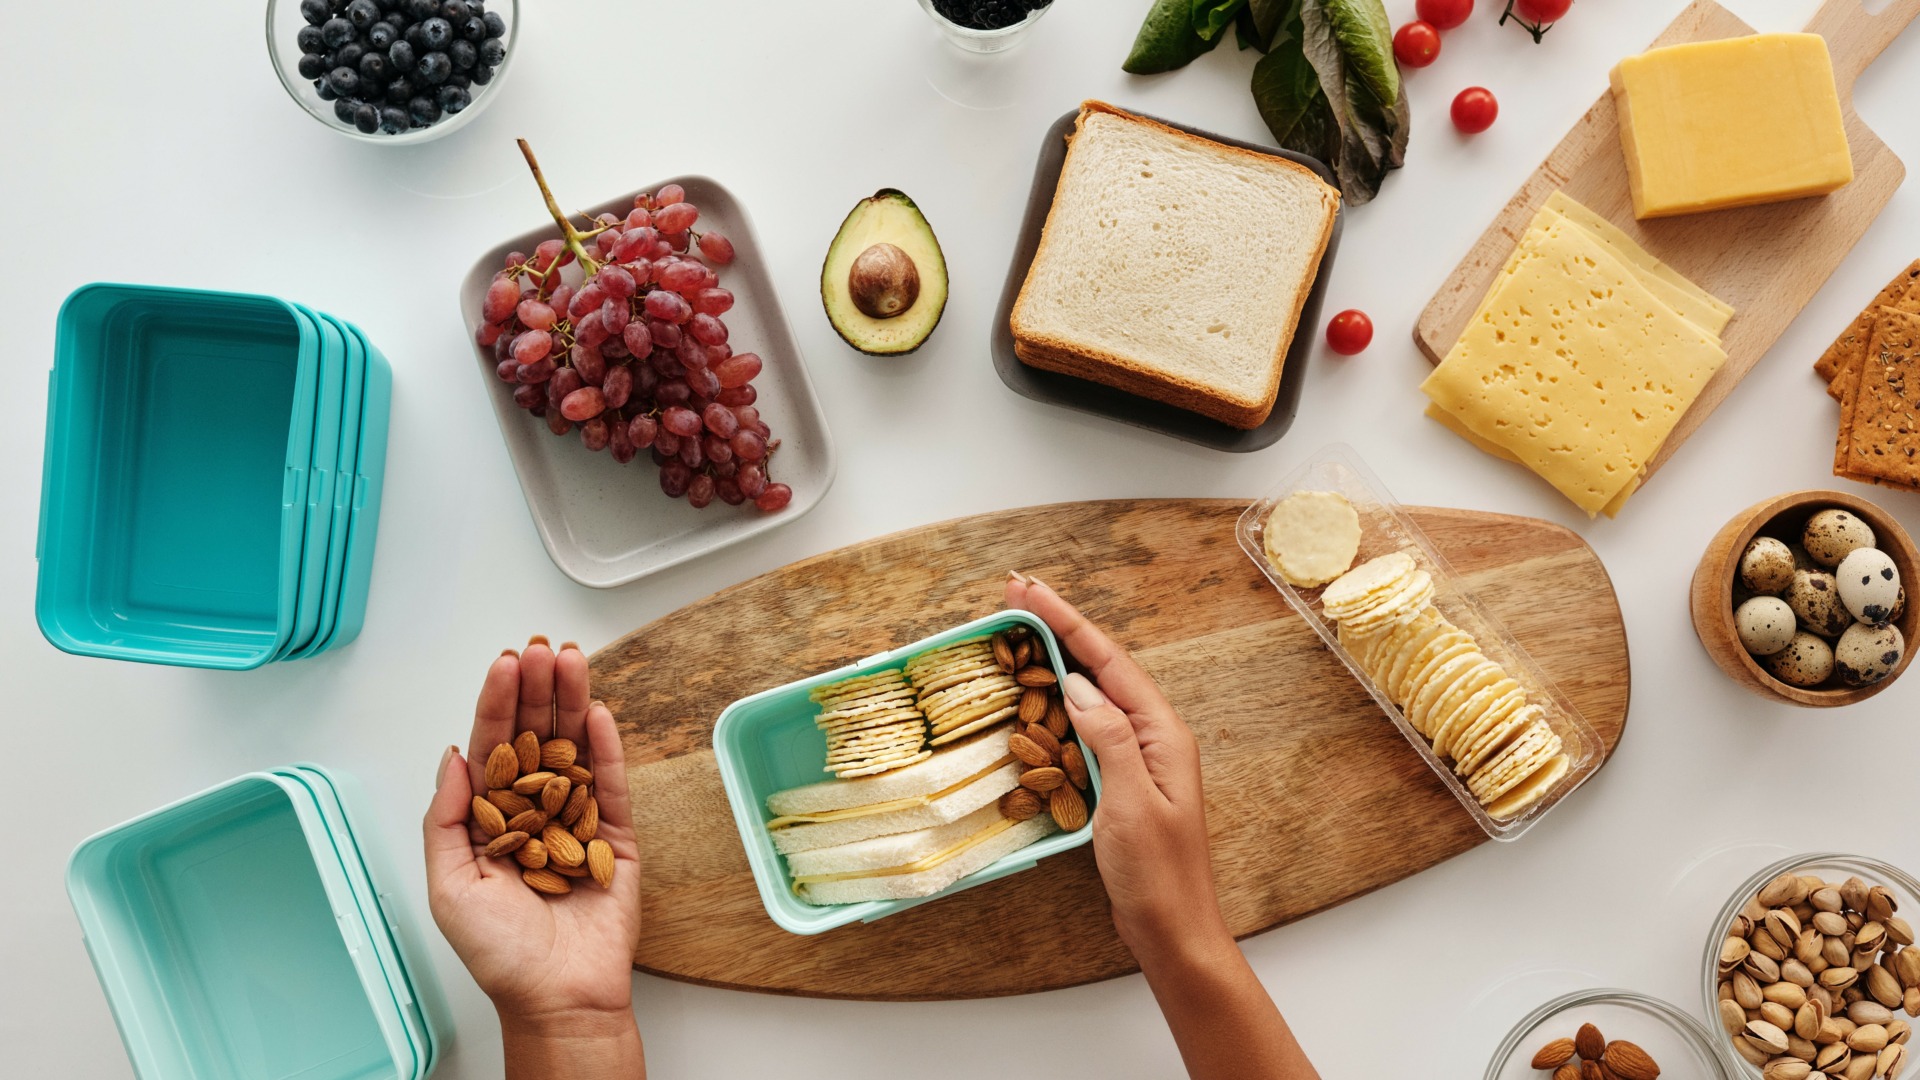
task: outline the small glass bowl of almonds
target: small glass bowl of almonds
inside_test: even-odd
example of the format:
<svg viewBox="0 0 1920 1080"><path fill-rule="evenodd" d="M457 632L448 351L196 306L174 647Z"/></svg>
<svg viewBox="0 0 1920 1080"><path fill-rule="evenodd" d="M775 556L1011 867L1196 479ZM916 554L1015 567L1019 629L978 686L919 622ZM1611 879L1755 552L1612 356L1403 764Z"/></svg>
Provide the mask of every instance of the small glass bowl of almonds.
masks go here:
<svg viewBox="0 0 1920 1080"><path fill-rule="evenodd" d="M1920 950L1913 949L1914 931L1899 911L1920 909L1920 883L1894 866L1863 856L1817 853L1788 858L1761 870L1741 885L1716 918L1704 952L1704 1002L1709 1016L1723 1033L1717 1043L1732 1076L1764 1080L1893 1080L1912 1072L1908 1058L1914 1018L1920 1015Z"/></svg>
<svg viewBox="0 0 1920 1080"><path fill-rule="evenodd" d="M1549 1001L1524 1017L1499 1045L1485 1073L1485 1080L1676 1080L1730 1080L1731 1075L1719 1060L1712 1035L1693 1017L1665 1001L1629 990L1600 988L1574 992Z"/></svg>

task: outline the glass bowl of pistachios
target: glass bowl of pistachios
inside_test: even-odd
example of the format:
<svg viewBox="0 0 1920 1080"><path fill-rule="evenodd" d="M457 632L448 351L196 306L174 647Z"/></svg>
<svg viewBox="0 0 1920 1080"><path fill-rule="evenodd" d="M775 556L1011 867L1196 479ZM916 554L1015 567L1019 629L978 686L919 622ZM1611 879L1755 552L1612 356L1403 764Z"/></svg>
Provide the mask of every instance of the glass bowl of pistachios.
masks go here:
<svg viewBox="0 0 1920 1080"><path fill-rule="evenodd" d="M1757 872L1735 890L1714 921L1702 958L1704 1003L1730 1074L1748 1080L1894 1080L1911 1071L1909 1043L1920 1008L1920 955L1908 917L1920 908L1920 883L1900 869L1870 857L1833 853L1810 853L1784 859Z"/></svg>

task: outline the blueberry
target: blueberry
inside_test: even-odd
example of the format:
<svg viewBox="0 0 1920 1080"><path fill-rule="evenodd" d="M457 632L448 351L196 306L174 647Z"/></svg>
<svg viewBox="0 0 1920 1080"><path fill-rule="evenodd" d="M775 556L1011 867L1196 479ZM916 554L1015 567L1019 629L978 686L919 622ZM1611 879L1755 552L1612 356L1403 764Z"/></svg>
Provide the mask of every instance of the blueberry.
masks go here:
<svg viewBox="0 0 1920 1080"><path fill-rule="evenodd" d="M387 55L391 70L398 72L404 72L412 70L415 66L416 60L414 47L406 41L396 41L390 48Z"/></svg>
<svg viewBox="0 0 1920 1080"><path fill-rule="evenodd" d="M483 64L476 67L470 75L472 84L484 86L491 82L495 73L492 67Z"/></svg>
<svg viewBox="0 0 1920 1080"><path fill-rule="evenodd" d="M418 65L418 73L428 84L439 85L446 82L452 73L452 63L445 53L431 52L420 58Z"/></svg>
<svg viewBox="0 0 1920 1080"><path fill-rule="evenodd" d="M399 104L409 101L418 91L413 81L404 77L393 79L386 87L386 98L390 103Z"/></svg>
<svg viewBox="0 0 1920 1080"><path fill-rule="evenodd" d="M487 38L480 45L478 49L478 58L481 64L488 67L497 67L505 60L506 50L504 43L499 38Z"/></svg>
<svg viewBox="0 0 1920 1080"><path fill-rule="evenodd" d="M351 0L346 9L346 17L357 28L364 29L372 25L379 17L379 10L373 0Z"/></svg>
<svg viewBox="0 0 1920 1080"><path fill-rule="evenodd" d="M314 81L317 94L323 101L336 101L340 96L331 87L326 79L322 78Z"/></svg>
<svg viewBox="0 0 1920 1080"><path fill-rule="evenodd" d="M375 22L368 30L366 37L369 45L374 49L387 50L399 36L399 32L389 22Z"/></svg>
<svg viewBox="0 0 1920 1080"><path fill-rule="evenodd" d="M330 18L330 11L326 0L301 0L299 7L300 12L304 20L310 25L318 27Z"/></svg>
<svg viewBox="0 0 1920 1080"><path fill-rule="evenodd" d="M425 20L421 25L422 41L432 50L443 50L453 39L452 25L445 19L436 17Z"/></svg>
<svg viewBox="0 0 1920 1080"><path fill-rule="evenodd" d="M359 78L356 72L351 68L343 66L334 69L327 75L326 80L329 87L337 94L344 97L353 95L359 89Z"/></svg>
<svg viewBox="0 0 1920 1080"><path fill-rule="evenodd" d="M357 68L362 58L366 55L367 51L365 47L357 42L353 42L341 47L335 54L335 67L341 66Z"/></svg>
<svg viewBox="0 0 1920 1080"><path fill-rule="evenodd" d="M375 86L382 84L391 77L388 60L384 54L377 52L370 52L361 58L358 70L363 79Z"/></svg>
<svg viewBox="0 0 1920 1080"><path fill-rule="evenodd" d="M448 55L456 71L469 71L476 65L478 58L478 52L472 42L464 40L455 40L448 50Z"/></svg>
<svg viewBox="0 0 1920 1080"><path fill-rule="evenodd" d="M302 26L296 36L296 43L303 54L319 54L325 52L327 47L320 29L313 26Z"/></svg>
<svg viewBox="0 0 1920 1080"><path fill-rule="evenodd" d="M456 114L460 112L470 104L471 99L467 90L453 86L445 86L440 89L437 96L438 105L448 114Z"/></svg>
<svg viewBox="0 0 1920 1080"><path fill-rule="evenodd" d="M415 125L425 127L437 122L442 117L442 110L435 101L427 97L415 97L408 102L409 115Z"/></svg>
<svg viewBox="0 0 1920 1080"><path fill-rule="evenodd" d="M379 110L380 129L386 133L395 134L407 131L411 124L407 111L396 106L388 106Z"/></svg>
<svg viewBox="0 0 1920 1080"><path fill-rule="evenodd" d="M464 4L457 0L443 0L439 7L438 15L450 23L457 23L466 13Z"/></svg>
<svg viewBox="0 0 1920 1080"><path fill-rule="evenodd" d="M469 42L477 43L486 39L486 27L483 19L477 16L469 15L456 24L459 37Z"/></svg>
<svg viewBox="0 0 1920 1080"><path fill-rule="evenodd" d="M400 9L402 6L401 0L376 0L377 4L383 12L392 12Z"/></svg>
<svg viewBox="0 0 1920 1080"><path fill-rule="evenodd" d="M324 42L330 47L337 48L352 40L356 36L354 26L345 18L334 17L328 19L321 27Z"/></svg>
<svg viewBox="0 0 1920 1080"><path fill-rule="evenodd" d="M334 101L334 112L337 119L346 124L354 124L356 110L360 102L353 100L342 98Z"/></svg>
<svg viewBox="0 0 1920 1080"><path fill-rule="evenodd" d="M416 23L406 28L402 37L418 51L426 51L423 36L421 23Z"/></svg>
<svg viewBox="0 0 1920 1080"><path fill-rule="evenodd" d="M410 17L417 21L423 20L433 17L438 9L438 0L406 0L406 10Z"/></svg>
<svg viewBox="0 0 1920 1080"><path fill-rule="evenodd" d="M506 25L503 17L496 12L487 12L482 16L488 38L499 38L506 35Z"/></svg>
<svg viewBox="0 0 1920 1080"><path fill-rule="evenodd" d="M463 73L456 73L447 80L445 85L459 88L465 90L470 88L472 84L470 77Z"/></svg>
<svg viewBox="0 0 1920 1080"><path fill-rule="evenodd" d="M297 69L302 78L311 79L319 78L327 69L321 56L310 54L304 54L299 59Z"/></svg>

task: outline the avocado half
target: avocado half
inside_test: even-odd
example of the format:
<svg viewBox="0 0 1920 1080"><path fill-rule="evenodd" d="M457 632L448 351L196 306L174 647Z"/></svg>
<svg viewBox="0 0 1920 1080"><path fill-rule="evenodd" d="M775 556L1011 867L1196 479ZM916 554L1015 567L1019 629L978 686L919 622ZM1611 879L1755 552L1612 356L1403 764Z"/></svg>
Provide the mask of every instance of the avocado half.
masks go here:
<svg viewBox="0 0 1920 1080"><path fill-rule="evenodd" d="M931 334L941 319L948 294L947 267L934 231L911 198L896 189L885 188L856 204L842 223L827 252L822 271L821 294L827 317L838 334L851 346L870 355L903 355L916 350Z"/></svg>

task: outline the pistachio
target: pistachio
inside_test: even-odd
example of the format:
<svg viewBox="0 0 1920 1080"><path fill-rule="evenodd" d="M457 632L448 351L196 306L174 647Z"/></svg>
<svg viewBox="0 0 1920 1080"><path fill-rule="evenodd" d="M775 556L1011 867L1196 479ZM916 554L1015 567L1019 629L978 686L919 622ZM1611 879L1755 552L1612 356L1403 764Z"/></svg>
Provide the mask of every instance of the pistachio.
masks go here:
<svg viewBox="0 0 1920 1080"><path fill-rule="evenodd" d="M1837 1042L1830 1045L1821 1047L1816 1056L1814 1064L1817 1069L1830 1074L1844 1070L1845 1066L1851 1055L1851 1050L1842 1043Z"/></svg>
<svg viewBox="0 0 1920 1080"><path fill-rule="evenodd" d="M1791 948L1802 928L1800 919L1789 909L1780 908L1769 912L1764 924L1768 932L1783 949Z"/></svg>
<svg viewBox="0 0 1920 1080"><path fill-rule="evenodd" d="M1868 915L1875 920L1883 922L1892 916L1897 909L1897 903L1890 890L1883 886L1875 886L1870 887L1865 910Z"/></svg>
<svg viewBox="0 0 1920 1080"><path fill-rule="evenodd" d="M1795 1024L1795 1015L1792 1010L1783 1005L1773 1001L1764 1001L1759 1008L1760 1020L1779 1028L1784 1032L1793 1028Z"/></svg>
<svg viewBox="0 0 1920 1080"><path fill-rule="evenodd" d="M1874 964L1866 970L1866 988L1869 996L1879 1003L1891 1009L1903 1004L1904 992L1899 983L1885 967L1879 964Z"/></svg>
<svg viewBox="0 0 1920 1080"><path fill-rule="evenodd" d="M1737 965L1743 962L1751 952L1751 948L1746 940L1742 937L1729 937L1723 943L1720 953L1720 963L1725 966Z"/></svg>
<svg viewBox="0 0 1920 1080"><path fill-rule="evenodd" d="M1885 1025L1892 1021L1894 1014L1886 1007L1874 1001L1861 1001L1850 1006L1847 1011L1847 1018L1857 1024L1864 1025L1878 1024Z"/></svg>
<svg viewBox="0 0 1920 1080"><path fill-rule="evenodd" d="M1896 1080L1904 1064L1906 1049L1904 1045L1896 1044L1882 1049L1877 1058L1875 1075L1884 1077L1888 1080Z"/></svg>
<svg viewBox="0 0 1920 1080"><path fill-rule="evenodd" d="M1883 920L1888 937L1901 946L1909 946L1915 943L1912 928L1907 921L1896 916L1890 915Z"/></svg>
<svg viewBox="0 0 1920 1080"><path fill-rule="evenodd" d="M1863 880L1856 876L1851 876L1841 885L1840 890L1845 906L1857 910L1865 908L1869 893L1869 887Z"/></svg>
<svg viewBox="0 0 1920 1080"><path fill-rule="evenodd" d="M1814 986L1815 976L1807 966L1797 959L1789 959L1781 963L1781 980L1804 989Z"/></svg>
<svg viewBox="0 0 1920 1080"><path fill-rule="evenodd" d="M1733 995L1736 1002L1744 1009L1757 1009L1764 1000L1760 984L1754 977L1743 970L1735 972L1732 977Z"/></svg>
<svg viewBox="0 0 1920 1080"><path fill-rule="evenodd" d="M1785 959L1789 955L1788 948L1764 928L1756 931L1747 939L1754 955L1763 956L1775 962Z"/></svg>
<svg viewBox="0 0 1920 1080"><path fill-rule="evenodd" d="M1893 972L1904 987L1913 987L1920 984L1920 950L1903 950L1894 957Z"/></svg>
<svg viewBox="0 0 1920 1080"><path fill-rule="evenodd" d="M1824 1025L1827 1018L1826 1007L1819 1001L1810 999L1803 1003L1795 1013L1794 1033L1810 1041L1816 1040Z"/></svg>
<svg viewBox="0 0 1920 1080"><path fill-rule="evenodd" d="M1862 1025L1847 1037L1846 1043L1853 1050L1857 1052L1871 1051L1876 1052L1888 1045L1887 1029L1883 1026L1878 1024Z"/></svg>
<svg viewBox="0 0 1920 1080"><path fill-rule="evenodd" d="M1763 984L1778 981L1780 976L1779 965L1774 958L1756 952L1748 956L1742 968Z"/></svg>
<svg viewBox="0 0 1920 1080"><path fill-rule="evenodd" d="M1811 1067L1807 1062L1789 1057L1782 1057L1771 1060L1762 1070L1763 1080L1805 1080L1810 1075Z"/></svg>
<svg viewBox="0 0 1920 1080"><path fill-rule="evenodd" d="M1812 927L1822 935L1831 936L1839 936L1845 934L1849 928L1844 914L1830 911L1821 911L1812 918Z"/></svg>
<svg viewBox="0 0 1920 1080"><path fill-rule="evenodd" d="M1844 905L1844 900L1838 889L1831 886L1826 886L1813 892L1809 897L1809 901L1815 909L1821 912L1830 913L1840 911Z"/></svg>
<svg viewBox="0 0 1920 1080"><path fill-rule="evenodd" d="M1747 1013L1737 1002L1730 999L1723 999L1718 1002L1718 1012L1722 1025L1730 1035L1737 1035L1743 1031L1748 1021Z"/></svg>
<svg viewBox="0 0 1920 1080"><path fill-rule="evenodd" d="M1760 890L1757 898L1761 904L1768 908L1773 908L1794 904L1805 898L1809 892L1806 882L1794 874L1784 873L1772 880Z"/></svg>
<svg viewBox="0 0 1920 1080"><path fill-rule="evenodd" d="M1745 1035L1750 1041L1774 1054L1784 1054L1788 1046L1787 1036L1781 1028L1770 1022L1763 1020L1752 1020L1745 1025ZM1796 885L1799 879L1793 879Z"/></svg>
<svg viewBox="0 0 1920 1080"><path fill-rule="evenodd" d="M1763 997L1768 1002L1777 1004L1789 1010L1796 1010L1806 1002L1805 988L1783 979L1784 980L1770 984L1762 988Z"/></svg>

